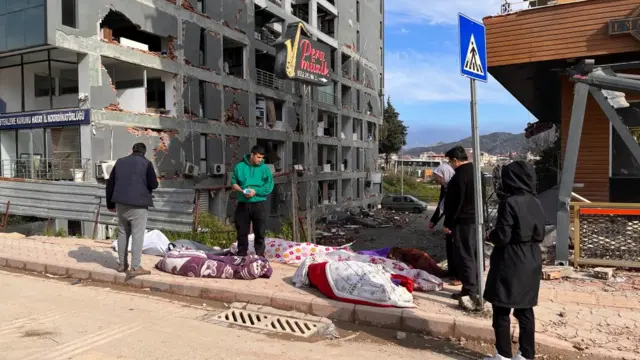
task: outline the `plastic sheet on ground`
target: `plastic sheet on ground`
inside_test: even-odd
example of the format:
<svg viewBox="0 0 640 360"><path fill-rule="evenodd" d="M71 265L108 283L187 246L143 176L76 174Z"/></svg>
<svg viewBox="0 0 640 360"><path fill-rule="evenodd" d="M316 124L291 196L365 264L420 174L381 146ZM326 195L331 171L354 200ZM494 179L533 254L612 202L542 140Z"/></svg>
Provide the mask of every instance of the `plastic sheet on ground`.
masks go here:
<svg viewBox="0 0 640 360"><path fill-rule="evenodd" d="M309 243L298 243L282 239L272 238L267 238L265 241L265 257L271 261L293 265L299 265L310 255L332 252L338 250L342 250L349 253L354 253L349 247L351 243L340 247L330 247ZM249 243L248 255L255 255L254 239L250 236ZM237 253L237 243L234 243L230 249L231 253Z"/></svg>
<svg viewBox="0 0 640 360"><path fill-rule="evenodd" d="M145 231L142 254L157 256L164 256L168 250L169 242L168 238L159 230ZM118 248L117 239L113 241L112 246L113 251L117 252ZM130 236L128 243L128 251L131 252L132 240Z"/></svg>
<svg viewBox="0 0 640 360"><path fill-rule="evenodd" d="M354 261L363 263L378 264L383 266L392 273L403 275L414 281L416 290L425 292L442 290L444 284L441 279L422 270L412 269L406 264L396 261L381 257L356 254L350 251L342 250L314 254L308 257L301 263L292 279L293 282L296 287L302 287L309 286L308 271L309 264L334 261L340 262L347 261Z"/></svg>

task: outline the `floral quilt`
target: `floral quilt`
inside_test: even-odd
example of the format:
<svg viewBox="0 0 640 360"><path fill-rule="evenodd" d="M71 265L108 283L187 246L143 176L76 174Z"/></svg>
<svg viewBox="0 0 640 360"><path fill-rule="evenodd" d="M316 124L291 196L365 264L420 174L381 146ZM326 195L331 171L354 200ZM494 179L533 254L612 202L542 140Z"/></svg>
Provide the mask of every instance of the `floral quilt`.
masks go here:
<svg viewBox="0 0 640 360"><path fill-rule="evenodd" d="M312 255L326 253L340 250L352 253L354 252L349 248L350 244L340 247L330 247L309 243L300 243L289 241L283 239L267 238L265 241L265 257L271 261L293 265L299 265L308 257ZM254 244L254 240L250 238L248 252L249 255L255 255ZM237 253L237 243L234 243L230 249L231 253Z"/></svg>
<svg viewBox="0 0 640 360"><path fill-rule="evenodd" d="M203 251L178 249L170 251L155 265L157 269L173 274L190 277L250 280L260 278L270 278L273 271L268 261L264 258L253 255L244 257L234 256L217 256Z"/></svg>

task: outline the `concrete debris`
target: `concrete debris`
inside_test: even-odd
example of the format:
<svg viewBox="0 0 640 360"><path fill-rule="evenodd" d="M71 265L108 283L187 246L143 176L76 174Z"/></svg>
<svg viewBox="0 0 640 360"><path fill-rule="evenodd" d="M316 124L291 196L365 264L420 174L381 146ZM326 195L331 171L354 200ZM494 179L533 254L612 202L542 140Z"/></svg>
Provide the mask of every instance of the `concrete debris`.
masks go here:
<svg viewBox="0 0 640 360"><path fill-rule="evenodd" d="M594 278L595 277L599 279L606 280L607 280L611 279L614 275L614 269L612 268L607 268L599 267L601 268L597 268L593 269Z"/></svg>
<svg viewBox="0 0 640 360"><path fill-rule="evenodd" d="M547 267L543 267L542 274L542 280L555 280L564 278L572 276L573 272L573 268L564 266L551 266Z"/></svg>

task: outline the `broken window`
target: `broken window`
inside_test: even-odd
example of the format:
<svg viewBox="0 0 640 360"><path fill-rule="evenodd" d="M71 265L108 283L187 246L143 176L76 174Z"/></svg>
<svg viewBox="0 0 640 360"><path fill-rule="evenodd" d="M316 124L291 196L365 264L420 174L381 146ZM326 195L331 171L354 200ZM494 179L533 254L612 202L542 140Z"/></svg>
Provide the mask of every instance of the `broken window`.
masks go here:
<svg viewBox="0 0 640 360"><path fill-rule="evenodd" d="M280 172L283 170L284 160L284 155L285 143L281 141L270 140L264 139L257 139L256 144L262 146L265 150L265 163L271 168L273 172Z"/></svg>
<svg viewBox="0 0 640 360"><path fill-rule="evenodd" d="M129 63L106 57L102 57L102 62L114 88L116 105L119 109L130 112L169 115L174 114L174 89L175 77L173 74Z"/></svg>
<svg viewBox="0 0 640 360"><path fill-rule="evenodd" d="M275 57L267 53L260 53L256 50L255 62L256 70L256 84L260 86L268 87L273 89L284 90L285 84L283 80L276 77L274 73L273 73L275 65Z"/></svg>
<svg viewBox="0 0 640 360"><path fill-rule="evenodd" d="M317 11L317 22L319 26L320 31L332 37L335 37L335 30L336 16L332 13L326 10L318 4Z"/></svg>
<svg viewBox="0 0 640 360"><path fill-rule="evenodd" d="M163 41L162 37L142 30L135 24L131 21L123 14L114 10L110 10L100 24L103 39L109 42L115 42L121 45L145 51L161 53L162 51L167 49L163 47L163 43L168 44L168 41Z"/></svg>
<svg viewBox="0 0 640 360"><path fill-rule="evenodd" d="M255 5L254 32L254 37L258 40L270 45L273 45L282 34L284 24L284 20L278 17L271 12L265 10L257 5Z"/></svg>
<svg viewBox="0 0 640 360"><path fill-rule="evenodd" d="M351 68L352 66L351 57L345 53L341 53L341 59L343 76L347 78L350 78L352 70Z"/></svg>
<svg viewBox="0 0 640 360"><path fill-rule="evenodd" d="M223 50L224 72L227 75L238 77L244 79L244 46L243 44L227 38L223 38Z"/></svg>
<svg viewBox="0 0 640 360"><path fill-rule="evenodd" d="M205 117L205 93L206 85L205 81L199 80L199 85L198 83L199 91L199 104L198 115L201 119Z"/></svg>
<svg viewBox="0 0 640 360"><path fill-rule="evenodd" d="M61 7L62 25L73 28L77 28L77 0L61 0Z"/></svg>

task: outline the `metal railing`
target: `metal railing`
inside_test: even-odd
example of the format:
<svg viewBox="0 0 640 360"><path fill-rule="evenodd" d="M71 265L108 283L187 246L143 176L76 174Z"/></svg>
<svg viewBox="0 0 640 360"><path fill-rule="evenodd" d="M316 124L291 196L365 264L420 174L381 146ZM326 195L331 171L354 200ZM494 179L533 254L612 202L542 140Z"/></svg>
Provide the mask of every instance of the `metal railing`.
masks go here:
<svg viewBox="0 0 640 360"><path fill-rule="evenodd" d="M333 105L337 105L338 101L338 99L337 95L322 91L318 91L317 94L318 101L326 104Z"/></svg>
<svg viewBox="0 0 640 360"><path fill-rule="evenodd" d="M254 37L258 40L269 45L273 45L277 40L277 38L268 31L264 29L256 29L254 33Z"/></svg>
<svg viewBox="0 0 640 360"><path fill-rule="evenodd" d="M0 161L0 177L39 180L62 181L85 181L85 176L90 168L91 160L86 158L65 158L67 159L30 157L21 159L8 159Z"/></svg>
<svg viewBox="0 0 640 360"><path fill-rule="evenodd" d="M546 6L555 5L559 2L556 0L503 0L501 4L501 14L506 14L520 11L539 7Z"/></svg>
<svg viewBox="0 0 640 360"><path fill-rule="evenodd" d="M574 266L585 265L620 267L640 268L640 204L624 203L581 203L570 203L574 214L573 221L574 233L573 237L574 247Z"/></svg>
<svg viewBox="0 0 640 360"><path fill-rule="evenodd" d="M256 68L256 82L258 85L275 89L282 90L285 88L285 84L283 80L276 77L275 74L262 70Z"/></svg>

